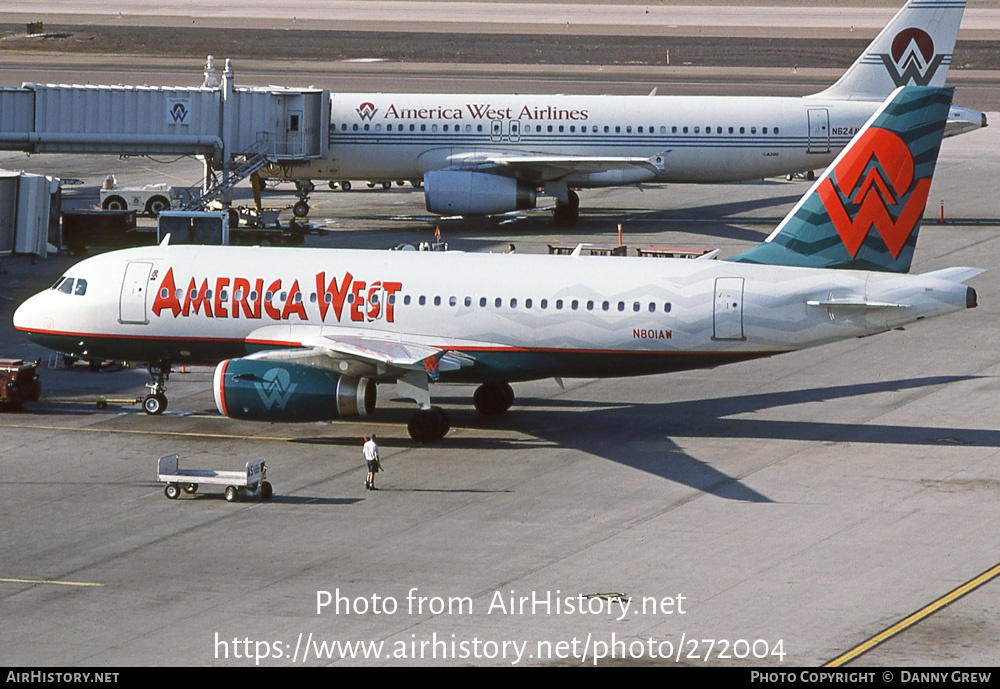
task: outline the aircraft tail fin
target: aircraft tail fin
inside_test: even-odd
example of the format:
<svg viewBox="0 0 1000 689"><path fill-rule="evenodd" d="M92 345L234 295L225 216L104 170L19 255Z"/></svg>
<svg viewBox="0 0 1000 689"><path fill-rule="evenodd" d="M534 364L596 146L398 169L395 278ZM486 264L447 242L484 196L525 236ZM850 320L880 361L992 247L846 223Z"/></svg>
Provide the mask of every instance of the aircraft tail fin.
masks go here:
<svg viewBox="0 0 1000 689"><path fill-rule="evenodd" d="M757 247L727 260L763 264L905 272L909 271L921 220L926 205L954 88L900 87L891 95L765 241Z"/></svg>
<svg viewBox="0 0 1000 689"><path fill-rule="evenodd" d="M943 87L967 0L909 0L835 84L814 96L842 100L884 100L895 88L906 85Z"/></svg>

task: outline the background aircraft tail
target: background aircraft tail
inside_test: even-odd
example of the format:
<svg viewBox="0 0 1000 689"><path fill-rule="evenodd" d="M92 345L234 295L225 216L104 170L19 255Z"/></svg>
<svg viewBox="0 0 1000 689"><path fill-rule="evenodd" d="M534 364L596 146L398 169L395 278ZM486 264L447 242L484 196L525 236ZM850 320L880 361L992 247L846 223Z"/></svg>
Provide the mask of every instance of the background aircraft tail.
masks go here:
<svg viewBox="0 0 1000 689"><path fill-rule="evenodd" d="M943 87L967 0L909 0L838 81L833 86L813 96L843 100L884 100L895 88L906 85Z"/></svg>
<svg viewBox="0 0 1000 689"><path fill-rule="evenodd" d="M922 215L926 204L954 88L908 87L898 88L876 112L851 142L762 244L728 260L763 264L905 272L909 271Z"/></svg>

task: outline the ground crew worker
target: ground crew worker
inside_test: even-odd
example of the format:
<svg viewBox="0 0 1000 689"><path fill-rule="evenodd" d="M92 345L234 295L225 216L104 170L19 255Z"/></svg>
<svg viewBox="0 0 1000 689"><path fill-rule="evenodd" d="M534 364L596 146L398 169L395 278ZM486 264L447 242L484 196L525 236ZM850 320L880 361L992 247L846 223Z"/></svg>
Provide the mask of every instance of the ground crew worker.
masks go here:
<svg viewBox="0 0 1000 689"><path fill-rule="evenodd" d="M379 450L375 441L376 439L374 433L370 438L366 438L366 441L363 446L363 453L366 463L368 471L365 484L366 490L378 490L374 484L375 475L381 468L379 458Z"/></svg>

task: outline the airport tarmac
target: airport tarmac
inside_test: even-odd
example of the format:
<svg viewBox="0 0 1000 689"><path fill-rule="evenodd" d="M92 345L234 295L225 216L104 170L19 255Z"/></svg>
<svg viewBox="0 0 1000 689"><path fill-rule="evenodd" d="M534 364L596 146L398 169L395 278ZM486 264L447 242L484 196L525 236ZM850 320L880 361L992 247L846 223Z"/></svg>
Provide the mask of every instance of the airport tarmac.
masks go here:
<svg viewBox="0 0 1000 689"><path fill-rule="evenodd" d="M505 418L484 420L470 408L471 387L442 387L435 395L454 420L451 433L438 445L415 445L405 432L409 406L382 387L379 414L371 420L282 425L232 421L214 412L208 368L171 376L168 413L155 419L122 402L95 409L99 395L120 400L142 394L147 375L138 370L41 369L46 400L0 418L1 486L0 642L10 665L251 665L316 664L589 664L604 648L641 656L624 662L694 665L815 666L832 660L1000 563L995 506L1000 495L998 396L1000 392L1000 274L993 270L973 280L980 307L888 334L714 370L620 380L543 381L514 385L519 401ZM485 222L438 221L453 250L499 250L513 240L521 251L544 252L547 242L614 241L621 221L625 244L718 247L728 256L761 239L806 189L805 181L768 180L749 184L591 190L582 194L583 221L573 231L554 228L542 211ZM945 142L915 260L916 272L963 264L994 269L1000 254L1000 219L995 198L1000 133L990 128ZM993 579L854 661L852 666L990 665L1000 640L998 581ZM435 221L423 212L420 192L361 187L357 192L314 192L314 216L329 233L307 240L314 246L387 246L430 239ZM168 501L154 475L158 455L179 453L183 467L235 469L253 457L266 456L275 498L229 504L216 491ZM17 302L50 283L73 262L57 255L32 267L26 257L5 258L0 282L3 354L30 359L49 355L12 332L9 318ZM35 166L69 167L87 183L66 196L95 194L107 160L56 156L20 157ZM363 491L362 435L378 434L386 467L378 494ZM382 643L379 660L344 657L320 642ZM631 608L605 607L579 595L623 593ZM338 592L351 603L317 609L317 598ZM510 596L538 598L534 608L510 610ZM115 159L141 177L149 161ZM287 184L267 196L279 202L293 197ZM942 200L948 223L936 223Z"/></svg>
<svg viewBox="0 0 1000 689"><path fill-rule="evenodd" d="M849 667L992 666L1000 643L1000 538L996 527L1000 482L1000 209L995 198L1000 167L1000 132L996 126L945 141L914 261L915 273L959 265L989 268L973 281L981 306L886 334L714 370L616 380L547 380L515 385L516 406L502 418L483 419L471 408L472 387L443 386L433 392L452 418L452 431L437 445L415 445L404 428L412 405L382 386L378 414L369 420L280 425L232 421L215 412L209 367L173 373L167 414L151 418L124 400L143 394L146 372L112 365L97 373L84 366L41 369L44 400L0 417L0 647L11 666L563 665L814 666L834 661ZM422 194L408 188L314 191L310 217L325 234L307 237L307 246L383 248L432 240L436 225L454 251L501 251L513 240L519 252L545 253L548 243L616 242L619 223L625 244L719 248L728 257L763 239L809 186L803 179L737 184L584 190L578 227L555 228L544 210L477 221L438 219L425 213ZM123 182L198 182L197 162L0 153L0 166L83 180L63 190L65 207L88 206L108 172ZM155 477L156 458L173 452L191 468L236 469L253 457L266 457L274 499L229 503L212 491L168 501ZM74 261L56 254L34 265L27 257L0 258L0 355L47 361L50 354L13 332L10 315L21 300L55 281ZM386 470L377 493L365 493L362 436L377 433ZM290 204L295 195L287 183L265 193L266 203ZM864 643L885 632L885 640L869 651Z"/></svg>

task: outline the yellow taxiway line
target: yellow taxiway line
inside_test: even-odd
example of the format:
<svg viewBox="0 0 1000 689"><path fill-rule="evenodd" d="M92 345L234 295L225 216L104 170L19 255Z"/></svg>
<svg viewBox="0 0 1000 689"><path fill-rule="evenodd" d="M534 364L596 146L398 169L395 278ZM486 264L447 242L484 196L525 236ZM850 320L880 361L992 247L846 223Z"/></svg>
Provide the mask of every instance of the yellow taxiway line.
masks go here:
<svg viewBox="0 0 1000 689"><path fill-rule="evenodd" d="M854 648L826 663L823 667L839 667L851 661L946 606L1000 575L1000 563L958 587Z"/></svg>
<svg viewBox="0 0 1000 689"><path fill-rule="evenodd" d="M31 430L68 431L99 433L108 433L150 435L184 437L210 438L234 440L253 440L286 441L295 440L295 437L266 436L192 432L153 430L119 429L95 428L66 427L42 425L16 424L0 424L0 428L11 428Z"/></svg>
<svg viewBox="0 0 1000 689"><path fill-rule="evenodd" d="M88 587L103 587L104 583L88 582L78 582L40 579L42 580L11 578L0 578L0 582L7 583L42 584L47 584L67 586Z"/></svg>

